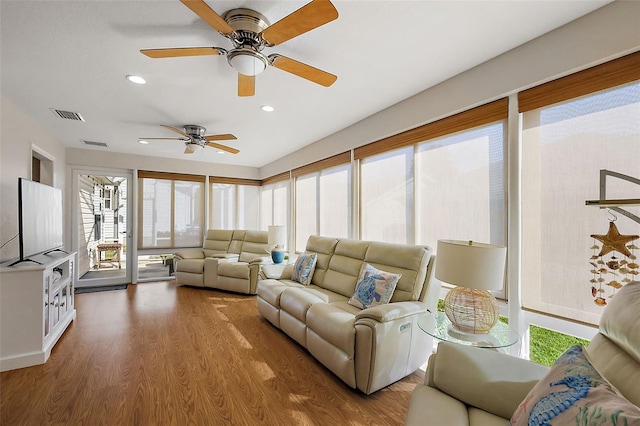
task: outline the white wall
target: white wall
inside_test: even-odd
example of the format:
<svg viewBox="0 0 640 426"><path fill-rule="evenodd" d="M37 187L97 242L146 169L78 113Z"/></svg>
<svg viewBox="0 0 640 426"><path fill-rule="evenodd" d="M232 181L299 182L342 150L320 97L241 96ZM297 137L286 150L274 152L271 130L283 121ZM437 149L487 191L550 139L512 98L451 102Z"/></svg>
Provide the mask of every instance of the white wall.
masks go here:
<svg viewBox="0 0 640 426"><path fill-rule="evenodd" d="M340 131L262 167L259 172L262 179L366 144L506 96L521 90L589 67L640 49L640 1L615 1L585 16L458 75L444 82L362 120Z"/></svg>
<svg viewBox="0 0 640 426"><path fill-rule="evenodd" d="M66 149L66 162L73 167L78 166L85 168L106 168L134 170L146 170L179 173L195 174L241 178L259 179L259 168L200 162L177 159L117 153L99 150L94 150L71 148Z"/></svg>
<svg viewBox="0 0 640 426"><path fill-rule="evenodd" d="M4 96L0 96L0 177L0 244L4 244L18 233L18 177L31 178L32 148L54 161L53 174L53 185L63 190L65 216L67 220L65 224L65 230L70 229L69 212L69 195L65 189L65 149L64 145L52 137L37 123ZM0 261L18 258L19 254L19 245L17 237L6 245L0 252ZM70 238L69 233L65 232L65 247L70 247Z"/></svg>

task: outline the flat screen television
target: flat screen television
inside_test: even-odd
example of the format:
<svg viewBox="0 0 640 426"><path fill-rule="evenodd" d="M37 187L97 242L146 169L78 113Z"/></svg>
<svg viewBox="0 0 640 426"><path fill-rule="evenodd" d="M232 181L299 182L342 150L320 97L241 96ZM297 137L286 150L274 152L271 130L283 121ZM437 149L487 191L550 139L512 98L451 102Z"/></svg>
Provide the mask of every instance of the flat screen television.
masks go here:
<svg viewBox="0 0 640 426"><path fill-rule="evenodd" d="M64 246L63 235L63 202L61 189L46 185L23 178L19 178L18 187L19 251L20 259L14 263L29 261L35 261L28 258L35 255L59 250Z"/></svg>

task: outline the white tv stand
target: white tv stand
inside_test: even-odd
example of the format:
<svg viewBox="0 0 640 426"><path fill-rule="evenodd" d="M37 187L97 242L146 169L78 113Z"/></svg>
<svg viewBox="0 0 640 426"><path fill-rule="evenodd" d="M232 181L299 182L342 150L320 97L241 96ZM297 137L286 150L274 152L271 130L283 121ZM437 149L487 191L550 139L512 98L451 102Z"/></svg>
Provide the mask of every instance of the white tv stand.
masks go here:
<svg viewBox="0 0 640 426"><path fill-rule="evenodd" d="M49 357L52 349L76 315L74 300L74 269L76 253L68 254L59 250L45 255L38 255L30 258L40 263L24 262L9 266L10 262L0 265L0 372L45 363Z"/></svg>

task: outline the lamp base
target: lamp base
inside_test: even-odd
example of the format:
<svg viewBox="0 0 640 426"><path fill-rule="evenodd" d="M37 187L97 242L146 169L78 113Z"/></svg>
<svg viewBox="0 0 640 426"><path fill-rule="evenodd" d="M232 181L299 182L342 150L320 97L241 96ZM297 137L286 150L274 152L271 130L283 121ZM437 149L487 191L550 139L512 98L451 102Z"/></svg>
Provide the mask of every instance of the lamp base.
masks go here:
<svg viewBox="0 0 640 426"><path fill-rule="evenodd" d="M275 264L279 264L283 262L284 260L284 250L272 250L271 253L272 260Z"/></svg>
<svg viewBox="0 0 640 426"><path fill-rule="evenodd" d="M499 316L499 307L496 299L489 291L462 287L456 287L449 291L444 301L445 314L449 319L453 328L459 332L471 334L486 334L491 330L498 320Z"/></svg>

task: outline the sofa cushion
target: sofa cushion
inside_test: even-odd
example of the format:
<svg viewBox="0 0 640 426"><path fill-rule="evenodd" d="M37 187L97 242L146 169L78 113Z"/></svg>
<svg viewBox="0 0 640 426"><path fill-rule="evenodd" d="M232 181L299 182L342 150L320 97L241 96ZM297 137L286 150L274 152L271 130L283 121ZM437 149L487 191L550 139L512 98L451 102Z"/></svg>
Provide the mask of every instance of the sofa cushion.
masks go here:
<svg viewBox="0 0 640 426"><path fill-rule="evenodd" d="M249 275L250 270L248 267L247 263L241 262L220 262L217 267L217 272L218 276L223 276L244 279L249 280Z"/></svg>
<svg viewBox="0 0 640 426"><path fill-rule="evenodd" d="M291 277L293 280L298 282L304 285L309 285L311 281L317 260L317 253L301 253L298 257L294 265Z"/></svg>
<svg viewBox="0 0 640 426"><path fill-rule="evenodd" d="M319 303L311 306L307 313L307 326L320 337L345 353L349 355L353 355L355 346L355 334L356 330L354 325L355 319L355 315L331 304L323 303Z"/></svg>
<svg viewBox="0 0 640 426"><path fill-rule="evenodd" d="M375 306L389 303L401 274L395 274L383 271L376 268L369 264L365 264L362 269L353 295L349 300L349 304L359 308L364 309Z"/></svg>
<svg viewBox="0 0 640 426"><path fill-rule="evenodd" d="M180 259L178 262L179 271L183 272L196 273L203 274L204 268L204 259Z"/></svg>
<svg viewBox="0 0 640 426"><path fill-rule="evenodd" d="M592 424L606 425L629 424L640 424L640 409L615 392L611 385L598 372L591 363L581 345L575 345L563 353L556 361L546 376L536 384L519 406L511 419L511 425L539 424Z"/></svg>
<svg viewBox="0 0 640 426"><path fill-rule="evenodd" d="M314 304L324 302L321 298L315 295L303 288L289 287L283 291L280 297L280 307L293 317L302 322L306 322L306 315L309 308Z"/></svg>

